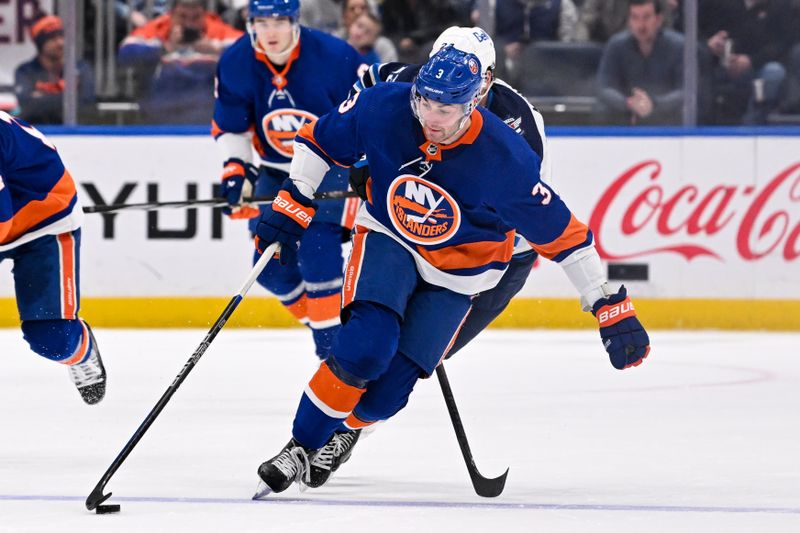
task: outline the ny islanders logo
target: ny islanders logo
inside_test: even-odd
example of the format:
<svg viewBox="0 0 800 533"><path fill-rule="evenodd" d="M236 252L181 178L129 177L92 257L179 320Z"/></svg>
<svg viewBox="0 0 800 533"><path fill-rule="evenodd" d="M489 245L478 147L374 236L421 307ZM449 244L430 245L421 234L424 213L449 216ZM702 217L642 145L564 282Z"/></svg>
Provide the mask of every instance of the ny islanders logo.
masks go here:
<svg viewBox="0 0 800 533"><path fill-rule="evenodd" d="M318 117L306 111L290 108L283 108L272 111L263 117L262 122L262 128L265 137L269 145L279 154L290 159L293 155L293 141L298 130L307 122L316 120Z"/></svg>
<svg viewBox="0 0 800 533"><path fill-rule="evenodd" d="M392 182L387 193L387 205L392 223L396 230L411 242L424 245L433 245L442 243L450 239L458 230L461 220L460 208L450 194L440 187L419 177L410 175L401 175Z"/></svg>

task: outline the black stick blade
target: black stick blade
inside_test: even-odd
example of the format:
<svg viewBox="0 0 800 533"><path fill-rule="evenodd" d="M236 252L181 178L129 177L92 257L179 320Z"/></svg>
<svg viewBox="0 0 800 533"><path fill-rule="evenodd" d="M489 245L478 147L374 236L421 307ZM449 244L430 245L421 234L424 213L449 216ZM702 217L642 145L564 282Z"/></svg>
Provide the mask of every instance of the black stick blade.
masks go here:
<svg viewBox="0 0 800 533"><path fill-rule="evenodd" d="M488 478L484 477L474 468L469 470L470 476L475 492L480 496L490 498L499 496L503 492L509 470L508 468L501 476L494 478Z"/></svg>
<svg viewBox="0 0 800 533"><path fill-rule="evenodd" d="M98 507L101 504L111 497L112 493L109 493L105 495L103 493L103 486L100 484L98 484L87 498L85 503L87 510L91 511Z"/></svg>

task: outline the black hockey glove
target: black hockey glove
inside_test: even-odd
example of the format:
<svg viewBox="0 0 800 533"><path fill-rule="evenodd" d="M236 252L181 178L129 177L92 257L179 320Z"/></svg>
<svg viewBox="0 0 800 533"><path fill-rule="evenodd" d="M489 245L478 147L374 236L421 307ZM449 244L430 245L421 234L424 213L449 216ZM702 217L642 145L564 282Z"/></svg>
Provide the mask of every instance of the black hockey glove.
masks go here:
<svg viewBox="0 0 800 533"><path fill-rule="evenodd" d="M352 190L355 191L362 200L367 201L370 176L370 171L367 159L361 159L350 168L349 181Z"/></svg>

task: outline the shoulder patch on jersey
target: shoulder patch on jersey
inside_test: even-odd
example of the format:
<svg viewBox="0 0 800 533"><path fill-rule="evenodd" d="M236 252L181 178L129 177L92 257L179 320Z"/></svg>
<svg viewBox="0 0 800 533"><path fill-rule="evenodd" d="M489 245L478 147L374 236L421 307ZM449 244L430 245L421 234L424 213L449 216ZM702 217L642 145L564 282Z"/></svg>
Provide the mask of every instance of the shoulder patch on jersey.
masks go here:
<svg viewBox="0 0 800 533"><path fill-rule="evenodd" d="M521 128L520 128L522 121L522 116L516 117L512 117L504 118L504 122L516 132L521 134Z"/></svg>
<svg viewBox="0 0 800 533"><path fill-rule="evenodd" d="M409 241L423 245L433 245L445 242L454 236L461 224L461 215L459 206L450 194L439 186L417 176L405 174L397 177L391 184L387 193L387 203L390 219L395 229Z"/></svg>
<svg viewBox="0 0 800 533"><path fill-rule="evenodd" d="M295 136L302 126L307 123L318 119L317 116L309 112L292 108L281 108L273 111L265 115L262 120L262 129L265 137L271 147L282 156L289 158L293 157L293 143Z"/></svg>

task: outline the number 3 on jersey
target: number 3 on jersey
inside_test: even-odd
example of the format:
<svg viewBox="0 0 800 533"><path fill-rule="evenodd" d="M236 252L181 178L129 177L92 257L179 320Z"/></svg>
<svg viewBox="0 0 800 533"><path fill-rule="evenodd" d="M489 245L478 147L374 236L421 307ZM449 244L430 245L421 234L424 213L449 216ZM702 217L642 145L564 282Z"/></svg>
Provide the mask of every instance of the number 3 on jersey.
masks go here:
<svg viewBox="0 0 800 533"><path fill-rule="evenodd" d="M532 196L542 195L541 205L548 205L552 198L552 194L548 188L541 183L537 183L533 188L531 192Z"/></svg>
<svg viewBox="0 0 800 533"><path fill-rule="evenodd" d="M338 108L339 114L343 114L353 108L357 100L361 93L357 92L349 98L340 104Z"/></svg>

